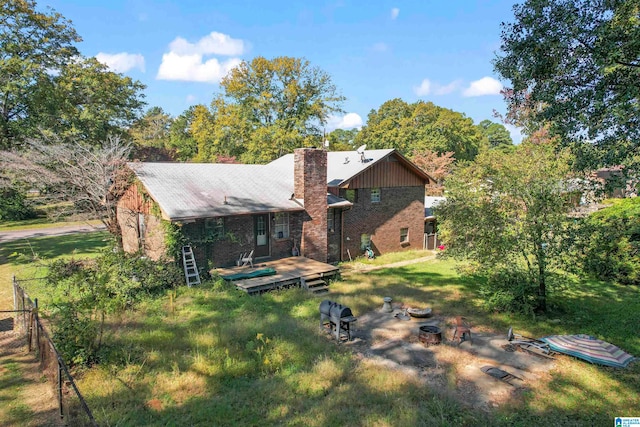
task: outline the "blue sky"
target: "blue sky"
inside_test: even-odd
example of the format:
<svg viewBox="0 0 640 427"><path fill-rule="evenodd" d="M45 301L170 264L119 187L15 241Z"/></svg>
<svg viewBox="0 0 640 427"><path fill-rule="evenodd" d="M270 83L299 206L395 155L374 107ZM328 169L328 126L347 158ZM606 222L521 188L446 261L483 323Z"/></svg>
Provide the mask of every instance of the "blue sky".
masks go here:
<svg viewBox="0 0 640 427"><path fill-rule="evenodd" d="M83 40L79 47L84 56L95 56L114 70L136 78L148 86L145 93L148 106L159 106L175 117L193 104L208 104L219 90L218 82L228 69L240 61L259 56L270 58L281 56L303 57L330 74L335 84L347 99L343 106L346 114L331 118L328 128L357 126L365 122L368 113L389 99L400 98L410 103L421 99L464 113L477 123L484 119L494 120L493 111L505 112L505 104L499 92L502 84L495 73L491 62L500 46L500 22L513 20L512 1L473 1L469 0L437 1L255 1L241 0L219 1L194 0L172 1L146 0L40 0L38 8L50 6L71 21ZM511 128L515 141L521 138Z"/></svg>

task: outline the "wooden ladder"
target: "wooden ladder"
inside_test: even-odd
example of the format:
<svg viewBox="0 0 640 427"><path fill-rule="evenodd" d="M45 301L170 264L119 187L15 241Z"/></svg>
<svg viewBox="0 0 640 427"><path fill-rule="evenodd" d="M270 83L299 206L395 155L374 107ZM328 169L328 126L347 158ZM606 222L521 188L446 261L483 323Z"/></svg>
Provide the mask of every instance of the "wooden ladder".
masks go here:
<svg viewBox="0 0 640 427"><path fill-rule="evenodd" d="M187 285L190 287L201 283L199 274L193 252L191 246L187 245L182 247L182 254L184 270L185 277Z"/></svg>

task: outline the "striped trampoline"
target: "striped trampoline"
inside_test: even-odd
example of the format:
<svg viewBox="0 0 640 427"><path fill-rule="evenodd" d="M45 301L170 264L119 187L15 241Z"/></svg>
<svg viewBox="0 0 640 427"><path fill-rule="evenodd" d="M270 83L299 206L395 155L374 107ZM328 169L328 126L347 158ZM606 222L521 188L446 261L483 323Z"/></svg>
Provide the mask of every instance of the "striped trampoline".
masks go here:
<svg viewBox="0 0 640 427"><path fill-rule="evenodd" d="M551 349L556 352L566 354L583 359L592 363L606 366L624 368L635 358L614 345L591 336L583 334L575 335L557 335L540 338L540 340L548 344Z"/></svg>

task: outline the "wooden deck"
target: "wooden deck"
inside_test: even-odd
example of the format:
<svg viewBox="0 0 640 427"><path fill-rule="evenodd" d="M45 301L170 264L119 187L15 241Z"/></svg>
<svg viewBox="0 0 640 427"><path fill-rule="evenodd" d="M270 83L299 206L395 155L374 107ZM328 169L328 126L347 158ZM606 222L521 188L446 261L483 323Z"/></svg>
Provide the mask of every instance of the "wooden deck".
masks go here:
<svg viewBox="0 0 640 427"><path fill-rule="evenodd" d="M212 274L225 275L252 271L263 268L272 268L276 270L275 275L233 281L237 288L251 294L255 294L277 289L302 286L314 292L326 291L330 280L339 274L339 267L299 256L270 261L254 263L254 268L248 267L218 268L211 271Z"/></svg>

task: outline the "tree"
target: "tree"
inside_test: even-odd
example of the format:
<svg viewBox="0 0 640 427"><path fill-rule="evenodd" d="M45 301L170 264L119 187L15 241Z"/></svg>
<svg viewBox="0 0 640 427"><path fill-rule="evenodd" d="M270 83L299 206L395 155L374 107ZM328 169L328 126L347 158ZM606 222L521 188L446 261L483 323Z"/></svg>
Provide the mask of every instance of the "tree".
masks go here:
<svg viewBox="0 0 640 427"><path fill-rule="evenodd" d="M453 156L454 152L446 152L441 155L431 150L426 149L421 151L415 149L409 159L436 181L435 184L427 187L427 192L433 195L441 195L444 190L443 183L446 177L450 174L455 160Z"/></svg>
<svg viewBox="0 0 640 427"><path fill-rule="evenodd" d="M133 143L139 146L143 146L159 148L166 148L169 142L170 130L173 121L170 115L164 112L161 107L150 107L143 116L134 123L130 130L130 133Z"/></svg>
<svg viewBox="0 0 640 427"><path fill-rule="evenodd" d="M75 141L79 140L99 145L109 137L127 137L127 130L135 121L143 105L141 92L145 86L139 82L120 74L109 71L107 66L98 62L95 58L73 60L60 69L60 73L52 78L52 85L47 94L49 102L49 114L40 116L42 126L51 134L59 138Z"/></svg>
<svg viewBox="0 0 640 427"><path fill-rule="evenodd" d="M504 125L487 120L483 120L477 125L488 140L489 144L489 148L507 149L513 146L513 141L509 132Z"/></svg>
<svg viewBox="0 0 640 427"><path fill-rule="evenodd" d="M336 129L327 135L327 139L329 142L329 149L333 151L348 151L356 149L358 147L355 144L356 137L359 131L359 130L355 128L347 130L341 129Z"/></svg>
<svg viewBox="0 0 640 427"><path fill-rule="evenodd" d="M0 149L6 149L18 143L34 129L37 123L35 119L39 112L43 94L41 88L44 83L48 83L52 77L52 72L61 68L79 54L73 44L81 40L69 22L58 13L45 14L35 10L36 4L34 0L5 0L0 3Z"/></svg>
<svg viewBox="0 0 640 427"><path fill-rule="evenodd" d="M569 177L568 155L566 150L556 154L553 144L536 144L525 142L510 152L488 150L480 154L475 161L457 169L446 181L447 200L435 208L439 220L441 237L447 247L447 253L454 257L470 259L478 265L479 271L488 277L487 300L496 309L545 310L547 289L557 267L562 265L564 249L573 232L572 223L567 216L572 207L565 183Z"/></svg>
<svg viewBox="0 0 640 427"><path fill-rule="evenodd" d="M167 149L172 150L176 159L180 161L187 161L193 159L197 154L197 144L192 136L190 132L191 124L193 119L195 107L191 107L173 120L169 128L169 140L167 143Z"/></svg>
<svg viewBox="0 0 640 427"><path fill-rule="evenodd" d="M587 154L578 159L576 166L582 168L617 164L638 165L640 146L640 5L637 1L613 0L527 0L522 4L514 5L515 22L502 24L501 51L494 63L496 71L511 82L512 88L506 92L509 110L516 110L524 105L538 123L547 123L551 134L560 136L559 143L564 146L572 146L578 154Z"/></svg>
<svg viewBox="0 0 640 427"><path fill-rule="evenodd" d="M411 105L400 99L393 99L382 104L378 110L372 110L369 114L366 124L356 136L356 145L366 144L370 148L396 148L405 155L409 155L415 150L423 150L427 149L439 153L454 152L456 160L472 160L478 153L483 145L484 139L479 129L474 125L472 120L461 113L437 106L430 102L419 101Z"/></svg>
<svg viewBox="0 0 640 427"><path fill-rule="evenodd" d="M316 145L322 141L322 129L331 113L341 112L340 106L344 98L340 95L328 74L303 59L287 57L279 57L269 60L262 57L257 57L250 61L245 61L231 71L221 82L222 94L214 99L207 114L203 111L194 112L192 135L198 143L198 159L203 160L219 156L239 157L246 163L266 163L298 147ZM206 129L207 134L199 132Z"/></svg>
<svg viewBox="0 0 640 427"><path fill-rule="evenodd" d="M79 142L68 143L33 141L29 142L29 150L3 152L0 168L35 189L39 189L53 201L61 201L72 202L72 209L91 213L93 217L102 219L108 230L117 235L119 230L116 219L116 205L118 197L127 189L131 177L125 166L130 149L130 144L122 142L119 137L109 137L100 146L83 144Z"/></svg>
<svg viewBox="0 0 640 427"><path fill-rule="evenodd" d="M58 138L80 139L98 144L110 135L122 135L125 128L129 127L137 116L142 105L142 84L116 73L111 72L94 58L83 58L73 44L82 41L69 22L58 13L43 13L36 11L36 3L32 0L5 0L0 3L0 149L9 149L20 144L28 138L39 138L44 134L46 140L54 135Z"/></svg>
<svg viewBox="0 0 640 427"><path fill-rule="evenodd" d="M139 119L130 127L129 134L133 141L132 157L137 160L146 161L166 161L173 160L176 155L170 144L170 129L173 121L172 117L168 114L160 107L152 107Z"/></svg>

